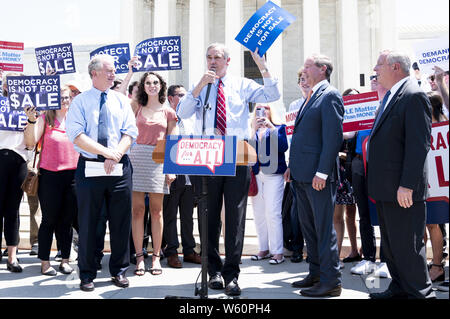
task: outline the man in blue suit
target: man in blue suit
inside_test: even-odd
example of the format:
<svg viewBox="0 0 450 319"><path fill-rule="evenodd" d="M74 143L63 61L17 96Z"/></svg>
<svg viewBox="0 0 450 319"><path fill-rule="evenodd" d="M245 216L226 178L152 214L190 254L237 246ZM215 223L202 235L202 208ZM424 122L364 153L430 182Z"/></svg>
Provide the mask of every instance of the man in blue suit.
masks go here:
<svg viewBox="0 0 450 319"><path fill-rule="evenodd" d="M339 269L339 259L337 246L336 233L333 227L333 217L336 189L336 165L338 153L343 141L342 128L344 109L342 97L336 89L329 84L333 67L330 59L322 55L313 55L305 60L304 67L304 72L306 79L312 90L300 109L295 123L290 152L289 168L285 174L286 181L291 180L296 192L301 229L305 239L309 264L309 273L307 277L291 285L296 288L301 288L301 295L310 297L337 296L341 295L341 275Z"/></svg>

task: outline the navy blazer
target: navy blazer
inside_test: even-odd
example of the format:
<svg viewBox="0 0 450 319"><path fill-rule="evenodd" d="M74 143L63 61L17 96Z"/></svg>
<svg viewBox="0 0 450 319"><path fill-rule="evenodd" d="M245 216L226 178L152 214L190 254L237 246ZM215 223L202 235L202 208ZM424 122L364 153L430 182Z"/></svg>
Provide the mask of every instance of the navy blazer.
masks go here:
<svg viewBox="0 0 450 319"><path fill-rule="evenodd" d="M251 142L256 150L258 156L258 160L252 168L254 174L257 175L261 169L265 174L284 174L287 168L285 157L285 153L288 149L288 144L286 132L286 127L283 123L283 125L275 125L275 130L266 130L265 135L263 138L264 142L266 145L266 149L265 153L260 154L259 145L261 142L258 138L257 131ZM270 161L271 156L270 152L271 148L273 149L277 148L277 165L275 170L275 163Z"/></svg>
<svg viewBox="0 0 450 319"><path fill-rule="evenodd" d="M335 180L337 156L343 141L343 130L342 125L344 113L344 107L342 98L339 92L333 87L327 83L325 83L319 87L305 106L303 111L298 113L294 128L290 150L289 165L291 178L298 182L307 183L311 183L316 173L318 172L329 175L327 180L333 181Z"/></svg>

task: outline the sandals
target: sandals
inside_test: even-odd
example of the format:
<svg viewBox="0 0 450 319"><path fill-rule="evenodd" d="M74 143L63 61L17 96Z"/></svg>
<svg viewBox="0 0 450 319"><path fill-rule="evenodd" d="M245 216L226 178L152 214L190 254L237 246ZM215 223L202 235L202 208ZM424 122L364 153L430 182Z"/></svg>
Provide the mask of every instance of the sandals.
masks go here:
<svg viewBox="0 0 450 319"><path fill-rule="evenodd" d="M441 268L443 271L443 273L434 279L431 279L433 283L439 281L444 281L445 279L445 274L444 265L442 264L431 264L430 267L430 271L433 266L436 267ZM431 275L430 276L431 278Z"/></svg>
<svg viewBox="0 0 450 319"><path fill-rule="evenodd" d="M285 259L283 255L281 259L279 259L271 258L269 262L269 263L273 265L277 265L282 263L286 260Z"/></svg>
<svg viewBox="0 0 450 319"><path fill-rule="evenodd" d="M151 267L149 271L152 275L161 275L162 273L162 269L160 268L154 268L152 265L152 269ZM160 255L153 254L153 258L154 257L160 258Z"/></svg>
<svg viewBox="0 0 450 319"><path fill-rule="evenodd" d="M267 254L261 257L262 256L256 255L251 256L251 260L254 261L258 261L270 258L271 256L270 252L267 253Z"/></svg>
<svg viewBox="0 0 450 319"><path fill-rule="evenodd" d="M138 268L138 261L137 259L141 257L144 257L144 253L142 251L141 253L137 253L136 256L136 268L134 272L135 275L139 276L143 276L145 273L145 268ZM145 261L144 264L145 266Z"/></svg>

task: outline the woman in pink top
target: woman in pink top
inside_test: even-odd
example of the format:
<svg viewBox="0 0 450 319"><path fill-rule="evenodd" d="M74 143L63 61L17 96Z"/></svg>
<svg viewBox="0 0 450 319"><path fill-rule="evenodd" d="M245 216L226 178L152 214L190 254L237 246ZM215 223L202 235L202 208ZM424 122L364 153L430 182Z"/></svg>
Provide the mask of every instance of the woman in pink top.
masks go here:
<svg viewBox="0 0 450 319"><path fill-rule="evenodd" d="M135 275L142 276L145 272L144 255L142 249L142 245L144 233L145 193L149 193L149 204L151 219L151 229L153 250L151 274L158 275L162 273L160 262L160 255L163 227L162 211L164 194L168 194L170 184L177 176L163 174L163 164L157 164L152 159L153 150L159 140L164 140L166 136L174 134L177 118L175 111L169 107L163 105L166 99L166 82L159 74L152 72L147 72L142 77L139 84L137 101L133 100L131 104L136 113L136 122L139 132L136 142L131 148L129 157L133 167L133 191L132 200L133 204L132 221L132 232L136 253L136 266Z"/></svg>
<svg viewBox="0 0 450 319"><path fill-rule="evenodd" d="M38 238L39 247L38 256L41 261L41 274L51 276L55 276L58 272L50 265L49 257L53 239L53 234L57 232L58 245L61 249L62 259L59 269L63 274L70 274L73 270L69 263L72 238L72 221L77 212L77 206L74 177L79 155L66 135L65 124L66 115L71 101L71 89L66 86L61 88L61 109L47 111L37 118L35 108L26 108L25 111L28 117L28 124L24 131L26 148L32 149L39 142L42 148L40 155L40 170L38 194L42 213L42 221L39 229Z"/></svg>

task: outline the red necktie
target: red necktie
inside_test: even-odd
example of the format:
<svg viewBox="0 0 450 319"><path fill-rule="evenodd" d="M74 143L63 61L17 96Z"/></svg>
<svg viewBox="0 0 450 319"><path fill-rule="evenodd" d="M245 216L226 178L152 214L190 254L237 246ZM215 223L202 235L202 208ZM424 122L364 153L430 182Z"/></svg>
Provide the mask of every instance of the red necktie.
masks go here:
<svg viewBox="0 0 450 319"><path fill-rule="evenodd" d="M216 123L217 133L221 135L225 135L226 131L226 112L225 97L223 87L223 83L220 79L217 94L217 119Z"/></svg>

